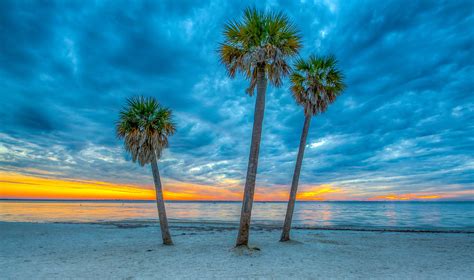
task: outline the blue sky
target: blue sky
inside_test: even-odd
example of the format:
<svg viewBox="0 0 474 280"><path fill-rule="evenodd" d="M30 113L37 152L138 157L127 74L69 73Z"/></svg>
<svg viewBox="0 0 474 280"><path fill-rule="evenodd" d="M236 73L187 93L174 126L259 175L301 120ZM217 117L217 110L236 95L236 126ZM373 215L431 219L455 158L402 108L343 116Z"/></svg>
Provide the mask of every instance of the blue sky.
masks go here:
<svg viewBox="0 0 474 280"><path fill-rule="evenodd" d="M163 105L173 109L178 131L170 140L170 146L159 164L165 181L192 183L241 190L246 171L255 99L244 94L247 82L241 75L231 80L218 60L217 50L225 21L240 18L244 8L254 4L241 1L217 1L0 1L0 170L31 175L145 185L152 184L150 171L130 162L114 132L115 121L126 98L136 95L155 96ZM346 77L347 90L325 114L315 117L312 122L300 182L304 186L329 185L344 189L355 200L386 194L429 193L452 193L464 199L473 199L474 177L474 6L472 1L258 1L254 5L259 9L284 11L295 23L304 38L301 56L335 54ZM290 183L303 121L303 112L292 99L287 80L281 88L268 87L257 187L263 192L287 189Z"/></svg>

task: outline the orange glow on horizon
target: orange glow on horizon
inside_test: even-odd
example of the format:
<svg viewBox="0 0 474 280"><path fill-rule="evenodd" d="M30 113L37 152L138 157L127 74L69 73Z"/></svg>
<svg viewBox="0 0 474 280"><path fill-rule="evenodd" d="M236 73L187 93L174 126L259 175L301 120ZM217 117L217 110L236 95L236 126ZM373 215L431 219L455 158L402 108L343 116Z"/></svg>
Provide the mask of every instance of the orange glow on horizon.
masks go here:
<svg viewBox="0 0 474 280"><path fill-rule="evenodd" d="M302 201L309 200L323 201L326 200L331 199L330 197L334 194L342 194L343 190L339 188L336 188L330 185L320 185L322 186L312 187L307 190L300 191L297 195L297 200L304 200ZM339 195L335 197L339 197L341 199L345 198L344 197L340 195Z"/></svg>
<svg viewBox="0 0 474 280"><path fill-rule="evenodd" d="M153 186L147 186L120 184L98 181L48 178L35 176L25 175L17 173L0 171L0 198L19 199L67 199L118 200L155 200L155 191ZM168 200L240 200L241 196L237 190L216 186L211 186L170 181L164 183L164 197Z"/></svg>
<svg viewBox="0 0 474 280"><path fill-rule="evenodd" d="M467 196L474 196L474 190L465 190L461 191L456 191L440 193L428 193L424 192L418 193L394 194L381 195L368 198L369 201L385 200L398 201L422 200L431 200L446 199L450 199L459 198Z"/></svg>
<svg viewBox="0 0 474 280"><path fill-rule="evenodd" d="M302 185L304 186L300 186L297 195L297 200L304 201L314 201L337 200L346 200L349 198L344 195L344 191L331 185L309 186ZM290 187L288 186L276 186L273 188L265 188L267 189L259 188L256 189L255 198L256 201L287 201L289 197Z"/></svg>
<svg viewBox="0 0 474 280"><path fill-rule="evenodd" d="M115 200L151 200L155 199L155 192L153 186L146 186L118 184L108 182L80 180L47 178L0 171L0 198L25 199L89 199L104 200L108 199ZM164 182L164 197L168 200L229 200L240 201L242 198L242 188L237 180L224 179L221 186L214 186L172 181L168 182ZM331 194L342 193L341 189L335 188L329 185L323 185L321 186L311 187L307 188L303 185L297 196L297 200L316 200L314 201L326 200L326 196ZM257 188L255 195L255 201L284 201L288 200L289 189L285 187L279 187L275 188ZM335 197L341 199L345 197Z"/></svg>
<svg viewBox="0 0 474 280"><path fill-rule="evenodd" d="M410 194L402 194L398 195L394 194L391 194L387 195L375 196L371 198L368 199L371 200L399 200L403 201L408 200L423 200L438 199L442 197L439 195L430 195Z"/></svg>
<svg viewBox="0 0 474 280"><path fill-rule="evenodd" d="M120 200L155 200L155 192L152 185L145 186L86 180L62 179L28 175L12 172L0 171L0 198L17 199L53 199ZM362 194L352 193L342 188L327 184L326 185L312 186L303 185L299 187L299 191L297 195L297 200L302 201L364 200L374 201L381 200L402 201L415 200L456 199L474 195L474 190L455 191L442 193L427 193L387 194L370 197L370 194ZM192 200L196 201L211 200L242 201L243 188L238 180L224 179L217 186L182 182L164 179L164 196L166 200ZM289 186L275 186L264 188L256 187L255 201L287 201L289 194Z"/></svg>
<svg viewBox="0 0 474 280"><path fill-rule="evenodd" d="M24 175L16 173L4 172L0 172L0 185L1 183L0 197L4 198L31 199L119 199L142 200L154 199L154 191L150 189L139 188L134 186L96 181L79 180L59 179L47 178Z"/></svg>

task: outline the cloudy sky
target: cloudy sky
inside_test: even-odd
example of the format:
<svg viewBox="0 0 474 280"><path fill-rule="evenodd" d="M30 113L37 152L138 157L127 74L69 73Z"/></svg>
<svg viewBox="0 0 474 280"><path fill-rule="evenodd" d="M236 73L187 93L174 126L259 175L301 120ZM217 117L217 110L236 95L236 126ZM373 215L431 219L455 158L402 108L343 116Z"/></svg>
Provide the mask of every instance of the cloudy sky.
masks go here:
<svg viewBox="0 0 474 280"><path fill-rule="evenodd" d="M231 80L218 60L217 50L225 21L240 18L245 7L253 4L230 1L199 1L0 1L0 184L2 197L121 198L152 189L151 171L132 163L114 133L114 126L126 98L136 95L152 96L173 110L177 131L159 163L169 199L219 199L240 200L248 156L255 98L247 96L244 91L248 82L241 75ZM300 182L301 198L309 199L474 199L474 6L472 1L307 1L256 1L256 7L263 10L285 12L295 23L304 38L300 56L334 54L346 78L347 90L326 113L315 117L312 122ZM287 80L281 88L269 86L257 182L257 200L284 200L287 196L303 122L303 112L292 99ZM109 196L93 196L101 191L112 191ZM113 196L122 190L126 195Z"/></svg>

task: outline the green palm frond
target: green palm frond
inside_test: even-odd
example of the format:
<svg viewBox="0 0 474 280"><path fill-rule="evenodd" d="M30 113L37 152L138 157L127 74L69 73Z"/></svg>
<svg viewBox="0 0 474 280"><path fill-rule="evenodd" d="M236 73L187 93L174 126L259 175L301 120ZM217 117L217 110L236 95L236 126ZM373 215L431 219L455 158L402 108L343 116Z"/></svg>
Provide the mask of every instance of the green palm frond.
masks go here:
<svg viewBox="0 0 474 280"><path fill-rule="evenodd" d="M314 115L325 112L328 106L335 101L345 88L344 77L341 71L337 69L337 61L334 56L320 57L311 55L308 60L299 59L295 62L294 71L290 77L292 93L297 103L303 106L306 115Z"/></svg>
<svg viewBox="0 0 474 280"><path fill-rule="evenodd" d="M172 111L163 107L153 97L140 97L133 97L127 100L127 104L120 113L116 128L116 134L119 139L124 139L125 149L131 154L133 162L138 162L142 166L150 162L155 158L161 156L162 150L168 146L168 136L174 134L176 130L175 125L172 120Z"/></svg>
<svg viewBox="0 0 474 280"><path fill-rule="evenodd" d="M242 18L239 22L234 20L228 22L224 27L224 42L220 44L219 50L221 63L224 64L230 77L234 77L237 72L242 73L250 82L249 88L245 91L252 96L256 84L257 70L265 71L266 77L272 84L278 87L282 84L282 78L290 74L291 68L287 61L287 59L296 55L301 47L301 38L294 24L281 12L277 13L273 12L266 13L253 8L246 8Z"/></svg>

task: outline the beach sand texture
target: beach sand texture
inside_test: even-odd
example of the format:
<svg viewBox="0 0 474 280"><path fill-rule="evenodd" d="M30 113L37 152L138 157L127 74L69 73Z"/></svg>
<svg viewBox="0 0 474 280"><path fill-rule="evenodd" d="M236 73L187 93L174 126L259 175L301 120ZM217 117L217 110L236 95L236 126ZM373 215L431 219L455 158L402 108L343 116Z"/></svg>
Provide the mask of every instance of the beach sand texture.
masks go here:
<svg viewBox="0 0 474 280"><path fill-rule="evenodd" d="M81 278L98 279L213 279L217 278L232 279L429 279L474 279L474 235L463 233L423 233L311 230L298 229L292 232L295 242L278 243L280 230L259 227L251 232L251 243L261 249L252 251L236 250L233 246L237 232L235 226L195 224L171 224L175 246L162 246L158 225L137 223L91 224L13 223L1 222L0 227L0 263L2 279L77 279Z"/></svg>

